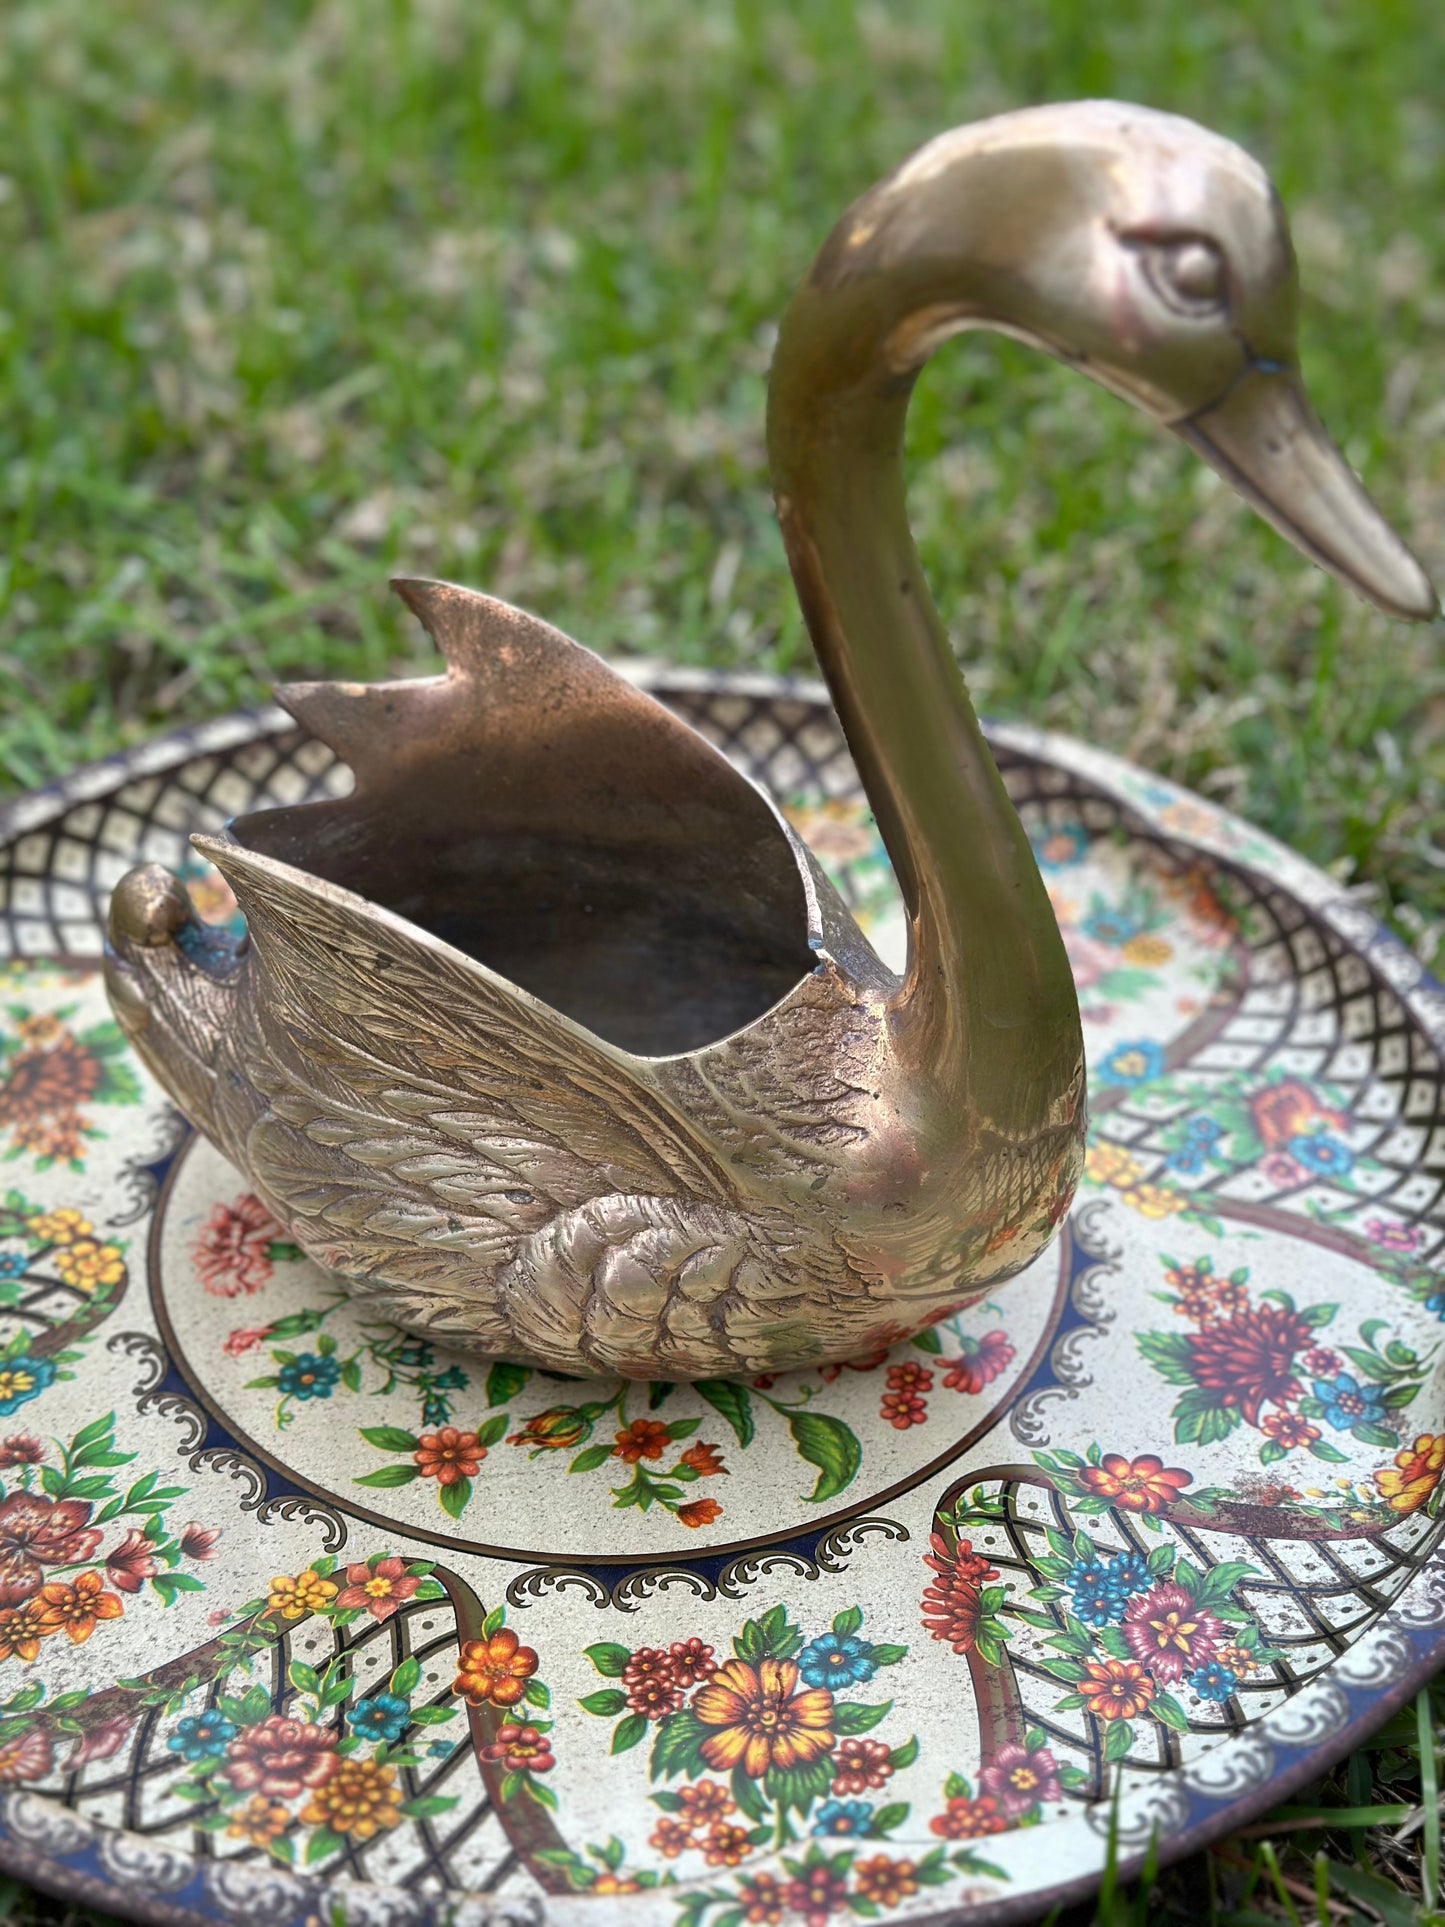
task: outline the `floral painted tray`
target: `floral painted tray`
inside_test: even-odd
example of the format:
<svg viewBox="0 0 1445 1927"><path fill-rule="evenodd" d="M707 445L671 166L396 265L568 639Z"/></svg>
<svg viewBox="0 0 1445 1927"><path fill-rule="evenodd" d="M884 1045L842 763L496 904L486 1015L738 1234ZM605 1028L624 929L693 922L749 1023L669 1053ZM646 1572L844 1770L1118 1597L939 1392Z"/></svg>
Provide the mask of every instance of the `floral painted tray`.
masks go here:
<svg viewBox="0 0 1445 1927"><path fill-rule="evenodd" d="M992 735L1065 926L1087 1020L1094 1124L1084 1188L1057 1246L995 1300L851 1367L682 1387L575 1381L444 1352L371 1319L285 1240L232 1169L176 1120L111 1023L96 968L108 889L138 857L187 862L186 833L258 804L335 791L345 770L269 711L168 738L18 802L0 830L0 1864L23 1877L138 1920L523 1927L828 1927L829 1922L1023 1920L1099 1879L1115 1796L1124 1851L1192 1849L1321 1770L1445 1657L1442 1046L1445 995L1338 885L1263 837L1168 785L1081 746L1012 729ZM812 688L668 674L651 685L778 794L887 954L902 942L895 891L830 711ZM235 914L216 876L192 864L197 905L219 921Z"/></svg>

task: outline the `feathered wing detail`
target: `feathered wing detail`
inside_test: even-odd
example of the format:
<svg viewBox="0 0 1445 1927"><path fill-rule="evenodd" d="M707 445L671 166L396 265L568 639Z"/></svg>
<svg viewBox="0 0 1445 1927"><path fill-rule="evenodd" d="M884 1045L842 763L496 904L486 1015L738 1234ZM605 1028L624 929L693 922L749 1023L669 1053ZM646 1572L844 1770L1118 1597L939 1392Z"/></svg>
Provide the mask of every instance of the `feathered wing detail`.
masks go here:
<svg viewBox="0 0 1445 1927"><path fill-rule="evenodd" d="M725 1212L736 1203L726 1173L635 1062L444 945L429 941L333 886L221 838L196 841L229 880L249 923L254 994L244 999L244 1020L219 1042L214 1104L218 1135L314 1256L391 1295L414 1288L433 1304L433 1323L501 1337L495 1280L523 1246L562 1215L614 1195L691 1200Z"/></svg>

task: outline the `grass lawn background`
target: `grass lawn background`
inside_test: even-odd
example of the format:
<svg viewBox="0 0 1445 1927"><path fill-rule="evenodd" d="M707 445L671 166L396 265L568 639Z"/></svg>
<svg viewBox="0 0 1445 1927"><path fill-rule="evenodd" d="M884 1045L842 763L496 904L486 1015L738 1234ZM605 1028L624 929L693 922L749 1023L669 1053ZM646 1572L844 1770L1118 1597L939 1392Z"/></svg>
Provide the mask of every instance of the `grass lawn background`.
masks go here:
<svg viewBox="0 0 1445 1927"><path fill-rule="evenodd" d="M1247 144L1269 166L1292 214L1304 285L1302 360L1317 406L1381 503L1438 576L1445 576L1445 8L1422 0L1276 0L1276 5L804 0L577 0L9 0L0 20L0 788L27 786L158 729L256 699L281 677L374 678L433 666L424 637L384 587L392 569L452 576L519 602L605 652L795 672L811 665L767 498L761 425L772 328L792 284L847 201L924 139L954 123L1031 102L1103 93L1188 113ZM1337 871L1437 964L1445 935L1445 659L1441 632L1392 625L1313 572L1177 445L1101 392L1016 346L969 337L929 367L910 416L910 499L924 562L982 708L1076 733L1197 786ZM1335 1910L1360 1905L1365 1861L1389 1873L1387 1927L1416 1918L1418 1836L1280 1828L1281 1887L1253 1838L1164 1882L1179 1918L1260 1919L1348 1919L1309 1899L1321 1837L1344 1870L1330 1889ZM1413 1711L1330 1783L1335 1802L1412 1806L1421 1788ZM64 1919L0 1889L0 1920ZM1115 1896L1103 1915L1131 1919L1136 1901Z"/></svg>

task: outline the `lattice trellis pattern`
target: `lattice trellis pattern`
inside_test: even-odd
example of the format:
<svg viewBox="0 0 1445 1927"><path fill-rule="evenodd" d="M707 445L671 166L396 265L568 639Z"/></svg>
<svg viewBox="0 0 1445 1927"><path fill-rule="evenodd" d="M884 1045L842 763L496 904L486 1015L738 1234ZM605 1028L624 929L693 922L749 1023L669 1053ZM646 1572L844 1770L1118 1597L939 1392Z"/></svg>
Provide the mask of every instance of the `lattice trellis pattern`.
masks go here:
<svg viewBox="0 0 1445 1927"><path fill-rule="evenodd" d="M1050 1552L1046 1533L1086 1534L1102 1555L1132 1550L1144 1556L1167 1544L1203 1575L1224 1562L1247 1562L1259 1576L1241 1581L1233 1597L1255 1623L1263 1643L1281 1657L1239 1681L1228 1702L1210 1702L1181 1685L1173 1690L1188 1714L1187 1734L1143 1719L1133 1724L1135 1743L1124 1762L1130 1770L1158 1773L1176 1768L1281 1704L1348 1650L1425 1564L1439 1537L1439 1526L1419 1514L1370 1539L1266 1539L1170 1522L1153 1533L1125 1513L1073 1517L1062 1497L1046 1484L1015 1480L982 1482L984 1497L1002 1499L1001 1517L969 1520L966 1530L974 1551L987 1556L1019 1600L1053 1620L1053 1631L1064 1632L1066 1601L1039 1604L1025 1597L1037 1583L1036 1563ZM1008 1661L1028 1724L1043 1730L1058 1758L1073 1761L1087 1776L1078 1797L1097 1797L1108 1788L1103 1724L1085 1709L1054 1710L1068 1689L1046 1666L1057 1654L1043 1628L1011 1626Z"/></svg>

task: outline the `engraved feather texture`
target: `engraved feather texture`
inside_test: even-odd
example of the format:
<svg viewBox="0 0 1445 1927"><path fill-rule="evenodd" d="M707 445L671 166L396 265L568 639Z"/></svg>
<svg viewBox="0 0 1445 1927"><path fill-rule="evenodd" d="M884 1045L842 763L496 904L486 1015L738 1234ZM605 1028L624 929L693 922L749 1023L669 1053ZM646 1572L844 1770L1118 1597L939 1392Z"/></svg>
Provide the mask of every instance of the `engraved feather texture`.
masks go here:
<svg viewBox="0 0 1445 1927"><path fill-rule="evenodd" d="M887 1008L897 984L858 933L827 879L763 797L704 740L556 631L490 599L444 585L409 584L408 597L443 643L449 676L377 689L314 687L286 694L294 709L358 765L350 798L244 818L223 836L193 839L226 876L246 917L248 938L233 950L200 932L169 879L123 883L114 908L108 969L115 1003L139 1050L193 1121L238 1165L298 1244L404 1326L566 1372L692 1378L855 1356L973 1296L1013 1263L979 1266L941 1185L897 1155L901 1114ZM677 816L688 863L707 869L710 889L736 890L726 863L708 868L709 812L745 831L719 840L728 858L762 825L771 875L748 874L741 918L778 923L789 988L748 1024L697 1049L650 1056L623 1049L438 936L333 879L386 856L384 833L407 783L407 837L434 844L459 822L505 845L517 831L508 800L556 748L536 732L539 689L558 698L569 779L611 879L638 820L610 786L639 728L654 732L651 809ZM414 728L420 707L432 742L420 765L383 754L388 729ZM1004 1186L1019 1223L1039 1223L1039 1204L1013 1170ZM330 877L288 861L309 835L313 863ZM646 865L666 862L655 841L641 845ZM518 743L521 714L534 718L530 742ZM579 685L595 698L578 718Z"/></svg>

